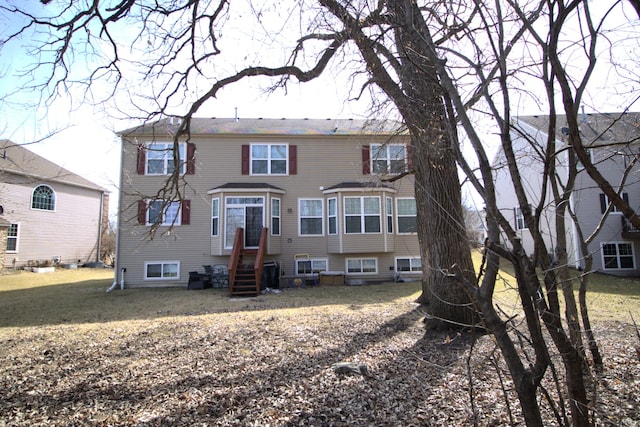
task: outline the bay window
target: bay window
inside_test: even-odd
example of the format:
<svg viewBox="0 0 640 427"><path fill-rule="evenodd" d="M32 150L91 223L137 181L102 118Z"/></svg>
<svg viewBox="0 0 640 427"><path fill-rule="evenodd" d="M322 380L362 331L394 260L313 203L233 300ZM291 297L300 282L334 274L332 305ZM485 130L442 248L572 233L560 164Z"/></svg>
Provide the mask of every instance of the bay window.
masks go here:
<svg viewBox="0 0 640 427"><path fill-rule="evenodd" d="M344 197L345 221L345 233L349 234L360 233L379 233L381 230L381 216L380 197Z"/></svg>

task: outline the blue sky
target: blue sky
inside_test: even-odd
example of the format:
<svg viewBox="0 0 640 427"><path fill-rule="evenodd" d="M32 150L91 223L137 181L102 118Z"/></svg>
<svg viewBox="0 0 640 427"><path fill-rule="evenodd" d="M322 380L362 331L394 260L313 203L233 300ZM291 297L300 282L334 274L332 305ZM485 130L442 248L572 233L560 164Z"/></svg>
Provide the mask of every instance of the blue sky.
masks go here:
<svg viewBox="0 0 640 427"><path fill-rule="evenodd" d="M135 125L140 122L115 119L117 115L109 104L103 108L77 102L84 96L76 89L72 89L69 97L60 97L48 108L26 106L39 104L42 92L25 90L13 95L10 103L0 102L0 137L22 144L45 138L42 142L28 146L35 152L113 191L111 210L115 213L115 206L119 169L120 146L114 132ZM267 95L265 91L269 80L254 80L224 89L216 100L207 104L197 115L203 117L233 117L237 111L238 117L293 118L368 118L368 100L348 102L344 100L357 94L357 88L352 88L347 81L345 71L333 68L318 80L302 84L290 84L286 94L283 90ZM24 51L30 36L2 48L0 59L0 95L12 92L24 83L26 79L16 76L35 59ZM593 108L586 107L588 112L596 107L600 110L619 111L629 99L622 92L638 89L638 81L635 88L617 84L615 73L604 72L594 79L595 96L586 100ZM22 24L20 19L0 15L0 34L4 34ZM3 4L14 3L36 11L44 8L37 0L0 0ZM637 45L617 45L631 59L640 57ZM526 100L520 104L522 114L537 114L535 103ZM260 52L275 48L260 39L262 44L248 49ZM86 66L86 58L78 61L72 71L81 70ZM44 70L36 70L33 79L42 79ZM97 85L94 93L99 96L107 90ZM242 45L238 45L236 54L244 53ZM235 35L229 28L226 33L233 40ZM242 32L252 31L251 38L256 30L242 28ZM126 98L126 93L121 92L117 96ZM602 61L607 59L604 49Z"/></svg>

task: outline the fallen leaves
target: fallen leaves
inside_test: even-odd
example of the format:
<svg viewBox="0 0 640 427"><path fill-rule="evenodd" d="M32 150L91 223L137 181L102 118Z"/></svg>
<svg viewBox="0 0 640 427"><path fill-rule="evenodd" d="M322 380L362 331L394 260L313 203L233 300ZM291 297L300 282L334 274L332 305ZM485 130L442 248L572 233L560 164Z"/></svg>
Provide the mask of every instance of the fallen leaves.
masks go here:
<svg viewBox="0 0 640 427"><path fill-rule="evenodd" d="M498 378L488 356L495 347L490 337L477 337L471 362L476 409L475 415L469 402L470 384L466 369L471 337L465 334L427 332L413 303L403 302L357 306L312 306L295 309L270 310L267 299L243 311L79 326L73 325L4 329L0 331L0 388L4 396L0 402L0 426L38 425L199 426L241 426L468 425L475 419L479 425L508 425L509 421ZM631 425L640 419L640 369L635 358L633 336L628 325L600 325L597 332L607 366L596 407L601 424ZM342 360L366 366L368 375L336 375L331 367ZM510 390L511 408L518 420L517 400Z"/></svg>

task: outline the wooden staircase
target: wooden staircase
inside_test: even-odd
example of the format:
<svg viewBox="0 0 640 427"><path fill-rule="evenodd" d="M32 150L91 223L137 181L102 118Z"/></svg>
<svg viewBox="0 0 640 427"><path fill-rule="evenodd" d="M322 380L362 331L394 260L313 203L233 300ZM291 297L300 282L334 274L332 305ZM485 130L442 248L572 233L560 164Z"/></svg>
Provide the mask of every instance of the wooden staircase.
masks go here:
<svg viewBox="0 0 640 427"><path fill-rule="evenodd" d="M248 249L244 247L244 228L238 228L236 232L234 244L229 262L229 288L230 296L246 296L244 297L256 296L260 294L260 284L263 268L264 255L266 250L267 240L267 228L262 228L258 249ZM253 265L249 264L253 259Z"/></svg>

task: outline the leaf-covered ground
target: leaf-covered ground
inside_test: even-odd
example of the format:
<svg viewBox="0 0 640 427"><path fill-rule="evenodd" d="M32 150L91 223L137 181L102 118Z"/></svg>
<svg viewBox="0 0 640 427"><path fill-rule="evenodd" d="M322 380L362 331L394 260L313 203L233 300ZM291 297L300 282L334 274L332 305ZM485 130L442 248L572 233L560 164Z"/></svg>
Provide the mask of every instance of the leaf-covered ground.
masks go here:
<svg viewBox="0 0 640 427"><path fill-rule="evenodd" d="M517 425L521 423L517 402L505 373L494 368L501 365L491 337L442 332L426 331L418 307L406 298L377 304L313 305L286 309L286 294L295 290L234 304L235 310L138 320L8 327L0 329L0 426L255 426L408 426L493 425L510 425L510 412ZM630 324L600 321L596 331L605 359L605 372L598 384L597 425L631 426L640 424L640 371L635 330ZM368 376L337 376L330 365L343 361L362 363L368 367ZM555 424L548 411L544 412L549 426ZM509 405L501 391L508 389ZM469 403L473 394L475 407Z"/></svg>

